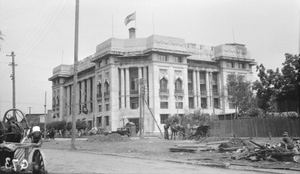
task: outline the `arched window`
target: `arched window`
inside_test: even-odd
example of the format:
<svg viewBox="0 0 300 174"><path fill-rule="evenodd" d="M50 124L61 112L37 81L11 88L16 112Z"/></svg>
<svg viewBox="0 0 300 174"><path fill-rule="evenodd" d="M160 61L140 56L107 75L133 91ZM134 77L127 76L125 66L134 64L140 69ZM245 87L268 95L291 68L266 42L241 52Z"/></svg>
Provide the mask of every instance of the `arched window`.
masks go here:
<svg viewBox="0 0 300 174"><path fill-rule="evenodd" d="M57 105L59 106L60 103L59 98L57 95Z"/></svg>
<svg viewBox="0 0 300 174"><path fill-rule="evenodd" d="M98 83L97 88L98 94L101 94L102 92L102 85L99 81L99 85Z"/></svg>
<svg viewBox="0 0 300 174"><path fill-rule="evenodd" d="M109 92L109 84L106 80L104 85L105 89L105 92Z"/></svg>
<svg viewBox="0 0 300 174"><path fill-rule="evenodd" d="M167 87L168 84L168 81L164 76L160 81L160 89L163 90L167 89L168 85Z"/></svg>
<svg viewBox="0 0 300 174"><path fill-rule="evenodd" d="M180 78L177 78L176 82L175 80L175 90L182 90L182 80Z"/></svg>

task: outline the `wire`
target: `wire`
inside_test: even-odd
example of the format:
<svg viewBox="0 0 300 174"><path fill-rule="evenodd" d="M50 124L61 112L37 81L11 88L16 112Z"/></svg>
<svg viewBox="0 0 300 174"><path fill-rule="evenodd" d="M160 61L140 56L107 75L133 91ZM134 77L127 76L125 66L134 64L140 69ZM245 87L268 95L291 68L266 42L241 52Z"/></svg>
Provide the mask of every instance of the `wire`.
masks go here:
<svg viewBox="0 0 300 174"><path fill-rule="evenodd" d="M63 1L59 1L60 3L53 7L50 13L52 14L48 15L46 11L45 16L50 16L51 16L50 21L50 22L45 23L38 28L47 28L47 29L43 31L39 31L39 33L37 33L33 39L26 39L32 41L27 45L31 45L31 47L27 52L23 58L19 59L20 64L21 63L28 59L33 50L38 46L39 42L41 42L49 32L50 31L51 31L57 22L59 18L65 11L66 6L72 1L70 0L66 2L60 12L58 6L60 6L62 2ZM8 69L6 72L4 72L0 78L1 79L5 76L6 76L9 71ZM17 52L19 51L17 48ZM23 42L18 42L21 43ZM25 38L24 36L23 38Z"/></svg>

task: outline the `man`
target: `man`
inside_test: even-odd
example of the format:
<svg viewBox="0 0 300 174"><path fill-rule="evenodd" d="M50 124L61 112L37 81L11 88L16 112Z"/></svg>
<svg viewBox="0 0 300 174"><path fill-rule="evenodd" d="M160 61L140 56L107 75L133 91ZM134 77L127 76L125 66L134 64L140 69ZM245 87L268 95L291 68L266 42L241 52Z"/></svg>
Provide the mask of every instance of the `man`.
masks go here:
<svg viewBox="0 0 300 174"><path fill-rule="evenodd" d="M170 126L170 124L165 124L164 127L164 136L165 140L169 140L169 137L168 130Z"/></svg>
<svg viewBox="0 0 300 174"><path fill-rule="evenodd" d="M285 148L289 150L293 150L294 146L294 143L292 138L290 137L288 137L288 133L286 132L284 132L282 142L285 146Z"/></svg>

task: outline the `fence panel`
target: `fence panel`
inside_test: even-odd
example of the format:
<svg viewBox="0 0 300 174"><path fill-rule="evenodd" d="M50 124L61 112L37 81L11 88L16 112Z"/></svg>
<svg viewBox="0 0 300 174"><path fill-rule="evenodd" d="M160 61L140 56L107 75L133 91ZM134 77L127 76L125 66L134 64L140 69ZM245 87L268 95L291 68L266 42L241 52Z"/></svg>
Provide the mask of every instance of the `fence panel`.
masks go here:
<svg viewBox="0 0 300 174"><path fill-rule="evenodd" d="M227 120L223 120L213 121L210 123L211 129L212 134L215 136L219 135L220 136L233 136L233 134L240 137L268 137L270 132L272 137L281 137L284 132L288 132L290 136L299 137L300 135L300 119L293 119L285 117L272 117L270 118L257 118L247 119Z"/></svg>

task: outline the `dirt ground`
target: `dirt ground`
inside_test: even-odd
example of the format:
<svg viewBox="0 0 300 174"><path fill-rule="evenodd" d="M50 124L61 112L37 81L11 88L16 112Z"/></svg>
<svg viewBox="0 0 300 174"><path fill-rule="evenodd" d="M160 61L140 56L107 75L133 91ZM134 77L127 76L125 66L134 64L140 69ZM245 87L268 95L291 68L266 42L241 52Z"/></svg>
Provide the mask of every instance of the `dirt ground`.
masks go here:
<svg viewBox="0 0 300 174"><path fill-rule="evenodd" d="M213 137L205 139L201 139L200 141L188 140L166 140L155 137L147 137L143 139L139 139L137 136L133 138L129 138L123 141L98 141L90 142L86 140L82 140L77 139L75 143L76 149L80 151L93 151L102 153L107 154L113 154L124 155L134 157L144 158L159 159L174 159L190 161L196 160L199 161L217 163L230 163L230 165L243 166L252 166L260 168L271 167L282 168L288 168L300 171L300 164L292 161L276 161L278 162L260 161L254 162L247 160L234 160L229 157L233 154L229 152L221 153L216 150L206 151L197 151L193 153L187 152L170 152L169 148L176 147L176 145L187 145L200 144L204 145L212 142L229 140L229 138L215 138ZM51 149L70 149L71 145L71 140L54 139L56 140L48 140L43 143L42 148ZM260 144L267 144L265 143L275 144L283 138L272 138L271 140L268 138L254 138L251 140ZM217 148L219 144L214 144L215 148Z"/></svg>

